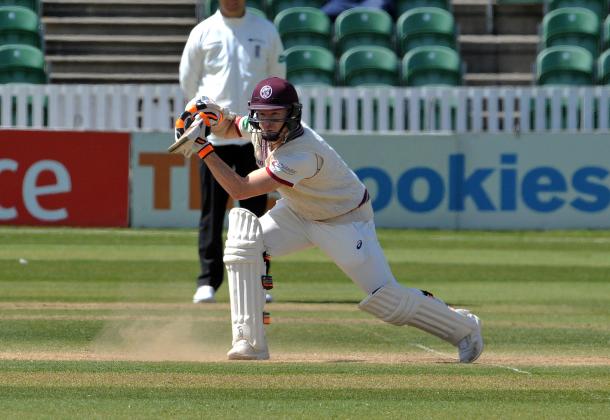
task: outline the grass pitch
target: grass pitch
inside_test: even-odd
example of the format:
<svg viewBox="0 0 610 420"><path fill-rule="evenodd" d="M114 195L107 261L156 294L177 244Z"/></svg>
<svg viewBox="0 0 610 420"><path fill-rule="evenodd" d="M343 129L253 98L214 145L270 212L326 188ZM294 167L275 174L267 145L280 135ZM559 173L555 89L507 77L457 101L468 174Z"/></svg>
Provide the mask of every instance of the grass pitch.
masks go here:
<svg viewBox="0 0 610 420"><path fill-rule="evenodd" d="M431 291L452 305L470 308L482 318L487 349L474 365L457 365L455 348L412 328L388 326L355 308L363 296L357 287L316 249L273 261L274 303L267 305L274 321L267 329L272 361L227 363L225 354L231 341L226 283L219 291L219 303L208 305L190 304L197 272L196 233L191 230L115 230L0 228L0 411L4 418L65 418L69 417L140 418L525 418L610 418L610 232L468 232L380 230L379 237L396 277L403 284Z"/></svg>

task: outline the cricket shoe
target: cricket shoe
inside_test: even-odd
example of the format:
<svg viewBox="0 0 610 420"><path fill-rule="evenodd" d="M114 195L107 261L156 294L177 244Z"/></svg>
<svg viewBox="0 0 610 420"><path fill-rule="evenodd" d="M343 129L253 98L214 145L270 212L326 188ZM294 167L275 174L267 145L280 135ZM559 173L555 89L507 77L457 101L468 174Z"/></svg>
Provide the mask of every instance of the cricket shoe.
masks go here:
<svg viewBox="0 0 610 420"><path fill-rule="evenodd" d="M232 349L227 353L228 359L233 360L265 360L269 359L269 355L267 347L261 350L257 350L253 348L247 340L239 340L234 344Z"/></svg>
<svg viewBox="0 0 610 420"><path fill-rule="evenodd" d="M456 309L454 310L472 320L476 323L476 329L467 336L462 339L458 344L460 363L470 363L475 361L480 356L483 351L484 346L481 331L481 322L479 318L465 309Z"/></svg>
<svg viewBox="0 0 610 420"><path fill-rule="evenodd" d="M215 289L211 286L205 285L197 288L196 292L193 297L193 303L215 303Z"/></svg>

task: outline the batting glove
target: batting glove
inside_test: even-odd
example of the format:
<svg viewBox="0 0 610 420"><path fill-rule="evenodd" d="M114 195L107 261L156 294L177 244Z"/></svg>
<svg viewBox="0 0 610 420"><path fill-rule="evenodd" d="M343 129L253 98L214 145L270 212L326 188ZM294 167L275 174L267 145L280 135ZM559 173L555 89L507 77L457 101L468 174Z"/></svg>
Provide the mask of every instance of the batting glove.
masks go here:
<svg viewBox="0 0 610 420"><path fill-rule="evenodd" d="M206 141L212 127L223 121L226 110L221 107L208 97L203 96L192 100L188 103L185 110L177 119L175 125L175 138L176 142L167 149L172 153L182 153L186 158L190 157L192 153L197 153L202 159L214 150L212 145Z"/></svg>
<svg viewBox="0 0 610 420"><path fill-rule="evenodd" d="M210 132L209 128L217 125L223 121L225 110L208 97L204 96L191 100L187 105L185 111L177 118L175 126L175 136L177 141L191 125L197 119L201 120L201 125L207 128L206 129L203 137L207 137Z"/></svg>

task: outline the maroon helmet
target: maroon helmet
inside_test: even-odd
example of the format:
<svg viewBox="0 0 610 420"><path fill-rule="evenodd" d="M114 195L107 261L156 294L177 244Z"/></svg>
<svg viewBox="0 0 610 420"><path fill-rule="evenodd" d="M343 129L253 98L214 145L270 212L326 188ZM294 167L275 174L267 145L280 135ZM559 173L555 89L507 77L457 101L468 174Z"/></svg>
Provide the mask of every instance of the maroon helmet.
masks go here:
<svg viewBox="0 0 610 420"><path fill-rule="evenodd" d="M278 77L270 77L259 82L254 89L251 99L248 103L250 112L249 115L250 122L255 129L261 130L260 123L260 119L257 111L263 110L286 109L288 110L286 117L281 120L285 124L276 132L262 132L263 138L268 141L275 141L279 140L279 136L284 127L288 127L289 135L292 132L301 128L301 106L295 87L287 81Z"/></svg>

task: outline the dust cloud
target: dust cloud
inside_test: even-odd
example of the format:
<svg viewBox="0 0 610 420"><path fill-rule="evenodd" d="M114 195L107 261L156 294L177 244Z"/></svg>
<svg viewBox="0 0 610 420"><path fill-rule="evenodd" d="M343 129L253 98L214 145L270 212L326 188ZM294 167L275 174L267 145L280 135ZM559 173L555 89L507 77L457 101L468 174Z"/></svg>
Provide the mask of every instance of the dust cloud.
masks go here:
<svg viewBox="0 0 610 420"><path fill-rule="evenodd" d="M89 351L102 358L110 358L147 361L226 361L226 353L231 345L230 323L228 318L203 318L195 316L176 315L170 316L149 318L136 316L118 321L111 321L107 322L91 343Z"/></svg>

